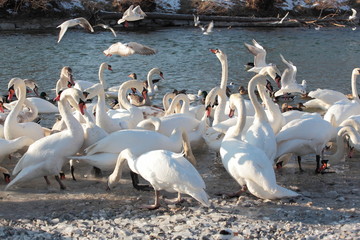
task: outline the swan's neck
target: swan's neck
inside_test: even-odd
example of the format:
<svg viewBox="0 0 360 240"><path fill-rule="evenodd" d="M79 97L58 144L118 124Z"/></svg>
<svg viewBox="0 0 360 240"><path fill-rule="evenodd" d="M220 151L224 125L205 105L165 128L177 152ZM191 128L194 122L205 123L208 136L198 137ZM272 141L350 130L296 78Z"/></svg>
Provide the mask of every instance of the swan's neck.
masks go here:
<svg viewBox="0 0 360 240"><path fill-rule="evenodd" d="M222 68L222 72L220 88L224 91L226 91L226 89L228 78L228 66L227 57L225 54L220 60Z"/></svg>
<svg viewBox="0 0 360 240"><path fill-rule="evenodd" d="M360 101L359 98L357 88L357 81L356 83L357 78L357 74L353 71L352 75L351 82L352 91L353 99L359 102Z"/></svg>
<svg viewBox="0 0 360 240"><path fill-rule="evenodd" d="M19 113L22 111L24 103L25 103L26 99L26 86L21 84L16 90L15 88L16 95L18 99L18 100L15 106L12 111L11 111L6 119L7 121L9 118L9 122L11 118L13 122L15 118L15 122L17 122L17 118Z"/></svg>
<svg viewBox="0 0 360 240"><path fill-rule="evenodd" d="M105 80L103 76L104 75L104 71L106 67L106 65L102 64L100 65L102 66L100 66L98 74L100 83L102 84L104 89L107 89L107 85Z"/></svg>
<svg viewBox="0 0 360 240"><path fill-rule="evenodd" d="M217 91L218 100L218 104L214 112L214 119L212 125L215 125L227 119L228 118L225 113L226 104L227 100L225 93L222 89L219 89L218 93Z"/></svg>
<svg viewBox="0 0 360 240"><path fill-rule="evenodd" d="M238 112L238 118L235 127L235 131L234 129L233 135L237 137L241 136L241 134L246 122L246 109L245 104L243 99L241 99L239 103L238 101L236 105L235 105Z"/></svg>
<svg viewBox="0 0 360 240"><path fill-rule="evenodd" d="M59 101L58 109L59 107L59 112L61 115L67 127L72 133L76 133L76 135L82 136L79 134L84 132L83 131L81 125L73 115L72 113L73 111L71 108L70 104L68 102L66 97Z"/></svg>
<svg viewBox="0 0 360 240"><path fill-rule="evenodd" d="M189 113L190 102L187 96L183 94L180 94L176 96L171 103L166 112L166 115L170 115L171 114L175 111L179 103L182 102L181 107L180 113L185 113L185 114Z"/></svg>
<svg viewBox="0 0 360 240"><path fill-rule="evenodd" d="M283 116L281 112L279 107L272 101L269 95L266 91L264 87L260 85L257 85L257 88L259 92L260 96L264 103L266 107L269 111L270 113L270 117L267 115L269 121L272 127L275 134L277 134L280 130L282 128L283 122Z"/></svg>
<svg viewBox="0 0 360 240"><path fill-rule="evenodd" d="M176 93L166 93L164 96L162 101L164 110L167 111L169 109L170 103L169 104L170 100L173 100L176 95L174 94Z"/></svg>
<svg viewBox="0 0 360 240"><path fill-rule="evenodd" d="M152 77L155 73L157 70L155 69L153 69L149 71L147 75L147 77L148 89L149 93L153 93L154 91L154 86L152 81Z"/></svg>
<svg viewBox="0 0 360 240"><path fill-rule="evenodd" d="M33 121L36 117L37 119L38 113L38 108L30 101L26 98L24 104L25 102L25 105L29 108L31 113L31 117L28 117L27 121Z"/></svg>
<svg viewBox="0 0 360 240"><path fill-rule="evenodd" d="M259 83L263 83L261 84L259 84L263 86L260 87L264 87L263 84L265 84L266 80L264 75L258 74L255 76L249 81L248 86L248 91L249 97L254 107L255 111L255 118L259 120L260 121L268 121L267 118L266 114L263 108L259 102L255 94L255 88Z"/></svg>

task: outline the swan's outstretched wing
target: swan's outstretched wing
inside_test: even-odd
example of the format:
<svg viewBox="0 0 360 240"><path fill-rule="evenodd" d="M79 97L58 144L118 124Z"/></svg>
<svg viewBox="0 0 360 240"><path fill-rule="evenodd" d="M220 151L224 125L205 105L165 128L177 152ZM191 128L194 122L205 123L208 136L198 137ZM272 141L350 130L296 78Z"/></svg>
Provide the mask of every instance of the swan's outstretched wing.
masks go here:
<svg viewBox="0 0 360 240"><path fill-rule="evenodd" d="M297 68L296 66L292 64L292 62L287 61L282 55L281 53L280 56L283 62L287 65L287 69L285 69L282 75L281 80L282 85L286 85L293 84L296 82L296 78Z"/></svg>
<svg viewBox="0 0 360 240"><path fill-rule="evenodd" d="M85 29L90 32L94 32L94 31L91 25L85 18L81 17L77 18L74 19L77 20L79 25L83 27Z"/></svg>
<svg viewBox="0 0 360 240"><path fill-rule="evenodd" d="M252 45L245 43L245 45L249 51L250 53L254 55L254 63L255 67L263 67L267 65L265 60L266 56L266 50L259 44L253 39L252 41L253 43L253 45Z"/></svg>
<svg viewBox="0 0 360 240"><path fill-rule="evenodd" d="M117 36L116 33L113 28L108 25L104 24L98 24L93 27L99 27L97 26L102 27L105 29L107 29L111 30L111 31L115 37Z"/></svg>
<svg viewBox="0 0 360 240"><path fill-rule="evenodd" d="M126 16L130 15L133 10L134 6L132 5L123 13L123 17Z"/></svg>
<svg viewBox="0 0 360 240"><path fill-rule="evenodd" d="M137 6L133 9L133 11L134 13L139 15L143 17L144 17L148 16L144 13L146 12L143 12L139 5Z"/></svg>
<svg viewBox="0 0 360 240"><path fill-rule="evenodd" d="M119 42L112 45L106 50L104 50L104 54L107 56L111 56L113 54L117 54L121 56L127 56L135 54L146 55L151 55L156 53L156 50L144 45L135 42L131 42L123 44Z"/></svg>

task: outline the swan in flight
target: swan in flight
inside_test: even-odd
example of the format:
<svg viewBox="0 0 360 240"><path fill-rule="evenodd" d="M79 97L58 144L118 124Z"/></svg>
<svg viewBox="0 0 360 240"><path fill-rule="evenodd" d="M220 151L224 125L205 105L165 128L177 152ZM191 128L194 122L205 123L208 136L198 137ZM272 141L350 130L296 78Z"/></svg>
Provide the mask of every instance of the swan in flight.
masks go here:
<svg viewBox="0 0 360 240"><path fill-rule="evenodd" d="M180 194L182 193L190 195L205 206L210 206L207 193L205 191L206 186L201 176L193 165L185 158L183 153L176 153L166 150L155 150L147 152L137 157L133 154L131 150L127 148L120 153L117 162L121 165L126 161L132 171L140 175L152 185L155 191L155 205L145 205L141 208L147 208L151 210L159 208L160 205L159 200L161 190L178 193L178 197L173 200L168 200L168 202L175 203L180 202L181 198ZM109 178L109 182L111 182L111 175Z"/></svg>
<svg viewBox="0 0 360 240"><path fill-rule="evenodd" d="M213 31L214 26L214 22L212 21L206 26L199 25L199 26L203 32L204 35L208 35L212 33Z"/></svg>
<svg viewBox="0 0 360 240"><path fill-rule="evenodd" d="M285 59L280 53L280 56L282 60L287 66L287 67L284 71L281 77L281 89L276 92L275 93L275 97L277 97L285 94L286 93L298 92L302 94L306 94L306 82L307 81L303 80L301 85L296 82L296 78L297 68L292 62L285 60Z"/></svg>
<svg viewBox="0 0 360 240"><path fill-rule="evenodd" d="M115 54L122 56L129 56L134 54L147 55L152 55L158 52L154 49L139 43L134 42L124 43L118 42L114 44L113 44L107 49L102 52L107 56L111 56Z"/></svg>
<svg viewBox="0 0 360 240"><path fill-rule="evenodd" d="M107 29L111 31L113 33L114 37L117 37L117 35L113 28L108 25L104 24L97 24L92 27L101 27L105 29Z"/></svg>
<svg viewBox="0 0 360 240"><path fill-rule="evenodd" d="M60 42L66 32L69 27L73 27L74 26L79 25L85 29L91 32L95 32L94 31L91 25L85 18L81 17L73 19L71 19L64 22L58 26L57 27L57 28L61 28L58 39L58 43Z"/></svg>
<svg viewBox="0 0 360 240"><path fill-rule="evenodd" d="M122 18L118 20L117 24L120 24L124 22L125 27L129 26L128 25L128 21L136 21L144 19L147 15L143 12L139 5L134 8L134 5L131 5L123 14Z"/></svg>
<svg viewBox="0 0 360 240"><path fill-rule="evenodd" d="M194 25L195 27L199 26L200 22L199 17L198 15L193 14L194 20Z"/></svg>
<svg viewBox="0 0 360 240"><path fill-rule="evenodd" d="M249 52L254 55L254 67L251 68L247 70L247 71L259 73L260 70L264 67L274 65L271 63L267 64L265 59L266 57L266 51L258 42L253 39L252 41L253 43L253 45L252 45L245 43L244 43Z"/></svg>

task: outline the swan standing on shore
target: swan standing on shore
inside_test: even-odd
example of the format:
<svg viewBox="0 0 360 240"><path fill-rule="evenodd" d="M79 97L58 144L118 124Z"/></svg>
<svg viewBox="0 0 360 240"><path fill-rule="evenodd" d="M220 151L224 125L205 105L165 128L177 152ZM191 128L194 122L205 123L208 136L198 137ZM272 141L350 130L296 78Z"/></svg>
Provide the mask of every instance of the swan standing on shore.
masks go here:
<svg viewBox="0 0 360 240"><path fill-rule="evenodd" d="M245 124L246 112L243 99L240 94L232 94L230 98L230 106L233 110L236 108L238 112L238 119L236 125L229 128L225 136L221 145L220 152L223 164L228 173L241 185L241 190L229 196L237 196L248 189L253 195L263 199L273 199L298 196L298 194L292 191L277 185L274 170L271 162L264 151L254 145L248 143L241 140L241 133Z"/></svg>
<svg viewBox="0 0 360 240"><path fill-rule="evenodd" d="M54 175L62 190L66 188L61 181L58 175L64 163L67 159L66 157L74 154L78 152L84 141L84 133L81 124L73 117L71 106L84 115L85 102L83 100L83 94L79 90L72 88L68 88L61 93L59 104L59 111L66 124L67 129L40 139L31 144L27 151L18 162L13 171L13 174L18 176L5 188L7 189L21 182L29 181L38 177L44 177L48 184L49 184L47 177L49 175Z"/></svg>
<svg viewBox="0 0 360 240"><path fill-rule="evenodd" d="M132 171L140 175L152 185L155 191L155 203L152 205L145 205L141 207L152 210L160 207L160 191L163 190L170 192L178 192L178 197L173 200L168 200L168 202L173 203L181 202L181 193L188 194L205 206L210 206L207 193L205 191L205 183L196 169L183 155L183 153L176 153L165 150L156 150L147 152L139 156L134 155L131 150L125 149L120 153L117 161L122 165L125 160Z"/></svg>

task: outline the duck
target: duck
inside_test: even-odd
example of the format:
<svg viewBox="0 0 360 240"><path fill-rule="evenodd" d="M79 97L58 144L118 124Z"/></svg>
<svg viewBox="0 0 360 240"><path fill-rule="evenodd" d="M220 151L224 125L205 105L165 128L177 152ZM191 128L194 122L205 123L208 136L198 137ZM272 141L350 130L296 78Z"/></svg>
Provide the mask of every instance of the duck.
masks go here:
<svg viewBox="0 0 360 240"><path fill-rule="evenodd" d="M205 191L206 186L204 181L199 173L193 165L185 158L183 153L176 153L166 150L155 150L147 152L139 156L134 155L130 149L124 149L119 155L117 161L117 165L122 165L126 161L132 171L140 175L151 184L155 191L155 203L152 205L143 205L142 208L146 208L152 210L156 209L160 207L160 191L163 190L170 192L177 192L178 196L176 199L167 201L171 203L177 203L181 201L181 194L187 194L191 196L203 205L209 208L210 204L208 195ZM112 181L112 176L110 175L108 183L111 185Z"/></svg>
<svg viewBox="0 0 360 240"><path fill-rule="evenodd" d="M15 139L22 136L27 136L31 138L35 141L45 136L45 130L42 126L37 123L33 122L29 122L19 123L17 119L19 114L22 109L22 107L25 102L28 104L26 97L26 86L22 78L12 78L8 84L8 90L9 94L8 99L11 99L15 92L18 97L18 101L15 106L11 111L6 118L4 125L4 135L6 140L10 140Z"/></svg>
<svg viewBox="0 0 360 240"><path fill-rule="evenodd" d="M65 157L76 154L84 143L84 133L81 125L73 116L71 107L84 114L84 110L85 102L83 94L80 90L73 88L69 88L64 90L61 94L59 102L59 111L66 124L67 128L66 130L47 136L36 141L30 145L26 153L23 155L14 168L13 173L17 177L6 186L6 190L22 182L29 181L38 177L44 177L47 183L50 184L47 175L54 175L56 180L59 184L61 189L67 189L61 181L58 175L64 163L68 159Z"/></svg>
<svg viewBox="0 0 360 240"><path fill-rule="evenodd" d="M220 153L222 163L228 173L239 183L241 187L240 191L227 195L231 197L239 195L247 190L256 197L264 199L276 199L288 197L295 197L300 194L280 186L276 182L276 176L272 164L267 155L262 149L248 142L241 140L241 133L245 124L246 110L244 102L241 94L232 94L230 97L230 106L233 110L237 109L238 113L238 119L235 125L228 129L221 144Z"/></svg>
<svg viewBox="0 0 360 240"><path fill-rule="evenodd" d="M295 105L297 106L292 106L287 103L283 103L281 109L282 112L293 111L291 110L303 111L304 107L305 108L307 107L301 102L300 102Z"/></svg>
<svg viewBox="0 0 360 240"><path fill-rule="evenodd" d="M138 4L135 8L134 5L130 5L130 6L123 14L122 18L117 21L117 25L118 24L124 23L124 27L128 27L128 22L131 21L136 21L144 19L147 15L143 12L140 6Z"/></svg>

